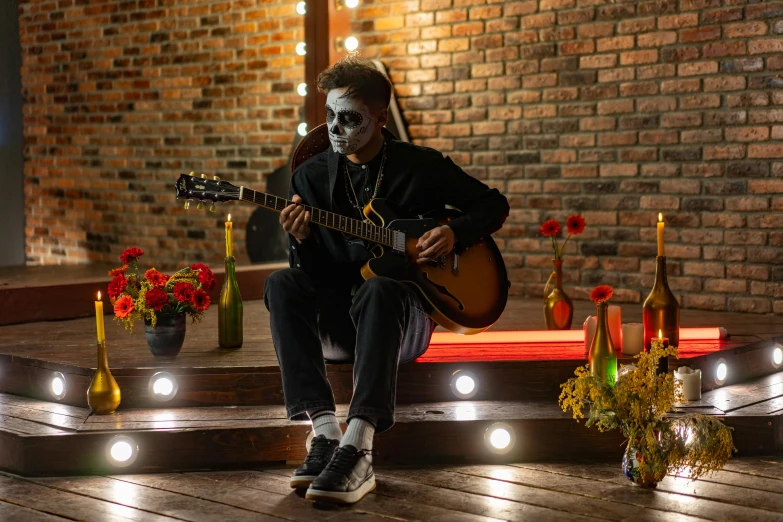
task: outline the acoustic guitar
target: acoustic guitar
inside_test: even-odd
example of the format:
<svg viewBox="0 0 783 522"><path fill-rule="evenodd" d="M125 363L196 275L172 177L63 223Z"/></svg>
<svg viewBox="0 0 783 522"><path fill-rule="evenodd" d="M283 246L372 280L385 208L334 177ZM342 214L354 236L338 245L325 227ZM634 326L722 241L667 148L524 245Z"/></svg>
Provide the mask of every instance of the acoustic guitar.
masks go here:
<svg viewBox="0 0 783 522"><path fill-rule="evenodd" d="M460 214L456 211L448 210L432 218L418 219L397 219L390 207L381 199L374 199L363 210L370 223L305 205L305 210L310 212L312 223L364 239L374 244L371 253L375 256L360 269L365 280L377 276L384 276L412 285L432 307L430 315L442 327L459 334L475 334L484 331L496 322L506 306L509 285L504 261L495 242L488 236L458 254L453 252L428 263L415 263L420 251L416 246L418 238L428 231L444 224ZM287 199L256 191L221 180L182 174L176 184L177 199L186 199L186 209L191 200L200 200L199 208L203 208L203 201L220 202L241 201L279 212L292 203Z"/></svg>

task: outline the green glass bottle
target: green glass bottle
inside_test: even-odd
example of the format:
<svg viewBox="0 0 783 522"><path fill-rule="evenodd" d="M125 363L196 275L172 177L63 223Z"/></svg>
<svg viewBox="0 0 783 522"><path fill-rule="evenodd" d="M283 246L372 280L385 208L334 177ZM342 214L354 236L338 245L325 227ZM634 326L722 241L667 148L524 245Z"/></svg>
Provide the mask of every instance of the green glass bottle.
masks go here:
<svg viewBox="0 0 783 522"><path fill-rule="evenodd" d="M605 302L596 304L597 310L597 318L596 331L590 347L588 358L591 375L598 377L613 385L616 383L618 370L617 361L617 353L613 345L608 324L608 304Z"/></svg>
<svg viewBox="0 0 783 522"><path fill-rule="evenodd" d="M225 262L225 278L221 293L218 307L219 321L218 325L219 335L219 347L228 349L241 347L243 343L243 305L235 274L235 261L234 257L226 257Z"/></svg>

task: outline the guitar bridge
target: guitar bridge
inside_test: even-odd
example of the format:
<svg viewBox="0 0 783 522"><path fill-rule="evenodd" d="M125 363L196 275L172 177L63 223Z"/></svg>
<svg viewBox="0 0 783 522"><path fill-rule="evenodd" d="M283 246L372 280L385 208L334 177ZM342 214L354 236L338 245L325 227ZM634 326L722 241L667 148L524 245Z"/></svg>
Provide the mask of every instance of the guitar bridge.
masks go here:
<svg viewBox="0 0 783 522"><path fill-rule="evenodd" d="M401 254L405 254L405 234L400 231L393 231L392 242L392 247L394 252Z"/></svg>

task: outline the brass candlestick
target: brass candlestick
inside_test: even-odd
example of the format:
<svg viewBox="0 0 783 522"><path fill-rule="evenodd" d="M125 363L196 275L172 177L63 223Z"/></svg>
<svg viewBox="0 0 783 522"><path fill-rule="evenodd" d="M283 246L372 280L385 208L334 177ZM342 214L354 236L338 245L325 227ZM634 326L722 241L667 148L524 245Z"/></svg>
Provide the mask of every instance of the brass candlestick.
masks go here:
<svg viewBox="0 0 783 522"><path fill-rule="evenodd" d="M657 338L660 330L663 338L668 338L671 346L679 347L680 306L676 298L668 286L665 256L658 256L655 281L653 288L644 303L643 310L644 347L646 352L650 350L653 338Z"/></svg>
<svg viewBox="0 0 783 522"><path fill-rule="evenodd" d="M96 370L87 392L87 400L89 406L94 413L102 415L114 413L120 405L121 399L121 394L120 389L109 369L106 348L106 341L97 341L98 353L98 362Z"/></svg>

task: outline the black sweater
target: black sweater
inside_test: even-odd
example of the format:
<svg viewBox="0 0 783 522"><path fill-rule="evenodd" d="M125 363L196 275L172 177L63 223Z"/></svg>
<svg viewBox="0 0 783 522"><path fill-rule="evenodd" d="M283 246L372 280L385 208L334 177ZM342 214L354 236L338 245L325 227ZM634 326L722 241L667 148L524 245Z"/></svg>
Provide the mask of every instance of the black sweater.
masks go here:
<svg viewBox="0 0 783 522"><path fill-rule="evenodd" d="M438 151L388 138L383 177L376 197L385 199L396 209L398 218L413 218L444 209L447 204L465 213L448 224L454 232L458 251L473 244L483 237L499 230L509 213L508 200L496 189L492 189L469 175ZM303 270L310 275L316 285L347 291L362 280L359 270L372 256L362 241L356 241L340 232L311 224L311 234L301 245L290 235L289 263L291 267ZM345 210L347 200L343 170L346 159L329 148L296 168L293 175L289 192L289 199L297 193L306 205L355 217L360 217ZM370 177L372 190L377 176L376 172Z"/></svg>

